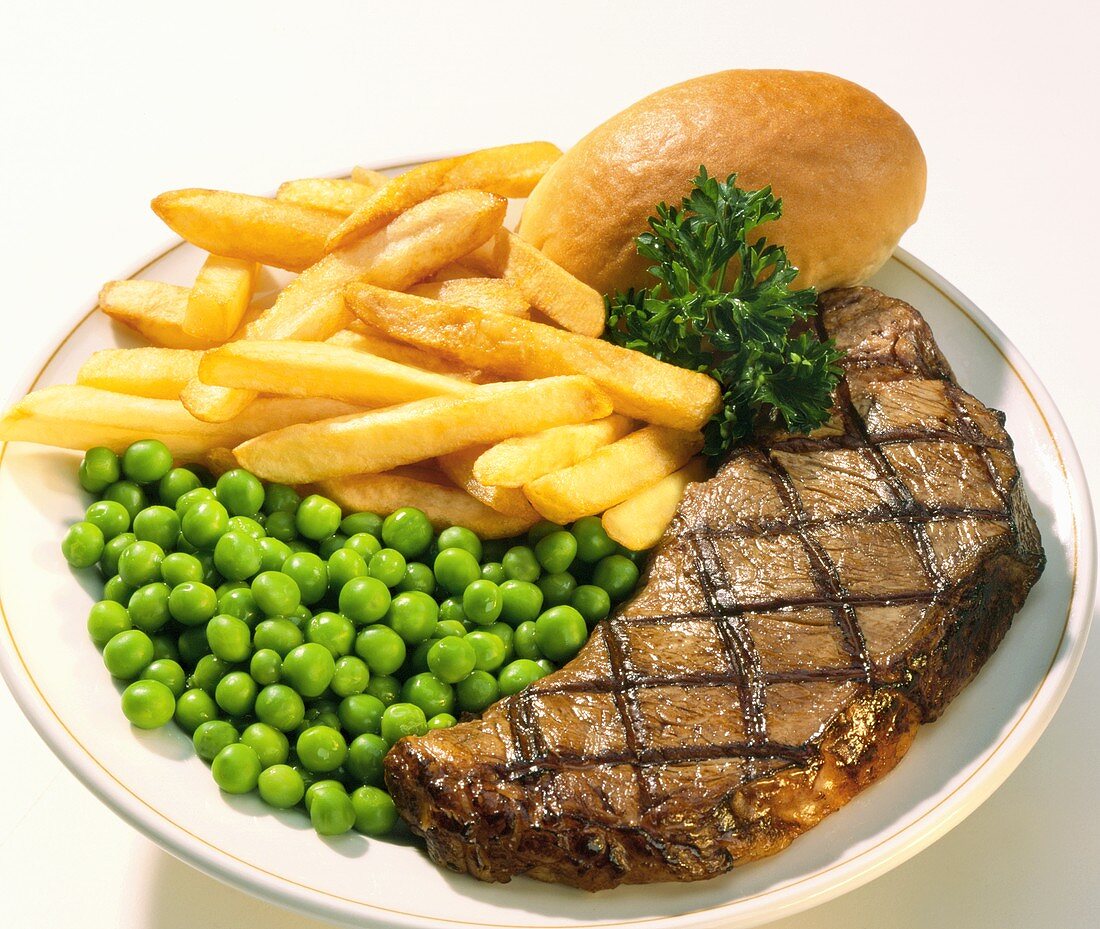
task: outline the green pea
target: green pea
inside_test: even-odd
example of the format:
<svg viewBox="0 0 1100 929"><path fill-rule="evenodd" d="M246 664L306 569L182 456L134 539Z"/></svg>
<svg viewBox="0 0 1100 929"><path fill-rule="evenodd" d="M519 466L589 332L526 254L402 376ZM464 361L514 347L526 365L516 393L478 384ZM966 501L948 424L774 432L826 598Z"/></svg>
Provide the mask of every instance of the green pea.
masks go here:
<svg viewBox="0 0 1100 929"><path fill-rule="evenodd" d="M252 631L244 621L228 615L221 614L211 618L206 626L206 635L213 654L224 662L237 663L248 660L252 653Z"/></svg>
<svg viewBox="0 0 1100 929"><path fill-rule="evenodd" d="M259 793L264 802L277 809L291 809L301 801L305 792L305 784L300 774L291 766L284 764L276 764L262 770L258 778L258 787Z"/></svg>
<svg viewBox="0 0 1100 929"><path fill-rule="evenodd" d="M477 625L490 625L498 619L503 609L503 598L499 587L490 580L478 579L469 584L465 589L462 596L463 610L469 621Z"/></svg>
<svg viewBox="0 0 1100 929"><path fill-rule="evenodd" d="M417 644L408 656L405 663L397 673L400 678L404 680L421 673L429 672L429 668L427 660L427 655L435 640L431 639Z"/></svg>
<svg viewBox="0 0 1100 929"><path fill-rule="evenodd" d="M162 579L170 588L188 582L202 582L204 577L204 569L200 560L193 555L182 552L173 552L166 555L162 561L160 567Z"/></svg>
<svg viewBox="0 0 1100 929"><path fill-rule="evenodd" d="M262 767L255 750L239 742L225 746L213 760L211 768L214 779L220 789L229 794L246 794L257 786Z"/></svg>
<svg viewBox="0 0 1100 929"><path fill-rule="evenodd" d="M504 664L506 655L505 645L502 640L488 631L472 631L462 641L470 647L474 655L473 669L485 671L496 671Z"/></svg>
<svg viewBox="0 0 1100 929"><path fill-rule="evenodd" d="M588 584L578 586L572 593L569 604L582 615L589 626L594 625L608 616L610 612L611 604L610 596L603 588Z"/></svg>
<svg viewBox="0 0 1100 929"><path fill-rule="evenodd" d="M347 617L334 612L322 612L313 616L304 626L305 637L307 642L318 644L328 649L334 659L343 656L350 655L355 641L355 627Z"/></svg>
<svg viewBox="0 0 1100 929"><path fill-rule="evenodd" d="M329 701L324 701L322 705L316 703L307 709L304 721L298 728L299 734L309 728L315 726L321 726L339 730L340 724L337 707Z"/></svg>
<svg viewBox="0 0 1100 929"><path fill-rule="evenodd" d="M114 601L124 605L128 603L135 589L123 581L120 577L116 575L107 580L104 586L103 594L105 599Z"/></svg>
<svg viewBox="0 0 1100 929"><path fill-rule="evenodd" d="M89 449L85 454L79 467L78 478L83 489L90 493L97 494L103 491L111 484L119 480L121 473L119 459L112 449L100 446Z"/></svg>
<svg viewBox="0 0 1100 929"><path fill-rule="evenodd" d="M275 483L267 485L264 491L264 498L262 506L263 512L269 516L278 513L295 513L298 508L301 499L298 493L292 488L286 485Z"/></svg>
<svg viewBox="0 0 1100 929"><path fill-rule="evenodd" d="M94 524L100 531L105 541L109 541L127 532L131 524L130 514L122 504L111 500L100 500L90 505L85 512L85 521Z"/></svg>
<svg viewBox="0 0 1100 929"><path fill-rule="evenodd" d="M320 495L313 494L303 499L296 512L296 527L299 534L305 538L318 541L337 533L341 520L340 507L333 501Z"/></svg>
<svg viewBox="0 0 1100 929"><path fill-rule="evenodd" d="M254 712L259 720L283 732L291 732L298 728L304 718L305 709L302 697L289 686L282 684L272 684L261 689L256 698Z"/></svg>
<svg viewBox="0 0 1100 929"><path fill-rule="evenodd" d="M218 682L215 689L215 700L221 709L231 716L236 717L247 716L252 712L259 689L256 683L246 671L231 671L221 678Z"/></svg>
<svg viewBox="0 0 1100 929"><path fill-rule="evenodd" d="M367 576L368 572L367 563L359 553L351 549L341 548L329 555L327 562L327 567L329 579L329 589L333 592L338 594L353 578Z"/></svg>
<svg viewBox="0 0 1100 929"><path fill-rule="evenodd" d="M216 502L217 498L211 489L200 486L186 491L177 498L174 508L181 519L181 524L184 517L191 509L201 503ZM181 540L186 543L186 537Z"/></svg>
<svg viewBox="0 0 1100 929"><path fill-rule="evenodd" d="M185 731L190 734L195 732L198 726L207 721L216 719L218 714L217 706L211 696L203 690L198 688L188 689L176 702L175 722Z"/></svg>
<svg viewBox="0 0 1100 929"><path fill-rule="evenodd" d="M118 572L124 582L135 588L161 579L160 565L165 554L160 546L155 543L146 541L135 541L124 550L119 557Z"/></svg>
<svg viewBox="0 0 1100 929"><path fill-rule="evenodd" d="M282 679L304 697L317 697L327 689L335 672L335 664L332 653L326 647L313 643L306 643L293 649L283 658L282 669Z"/></svg>
<svg viewBox="0 0 1100 929"><path fill-rule="evenodd" d="M175 698L167 686L157 680L138 680L127 686L122 695L121 704L124 715L135 727L143 729L153 729L164 725L172 719L175 709Z"/></svg>
<svg viewBox="0 0 1100 929"><path fill-rule="evenodd" d="M110 578L118 573L118 561L123 551L136 541L136 536L128 532L124 532L106 542L99 564L101 575L106 578Z"/></svg>
<svg viewBox="0 0 1100 929"><path fill-rule="evenodd" d="M256 649L269 649L274 651L282 658L304 642L304 635L298 627L288 619L282 618L261 621L256 627L253 633L253 644Z"/></svg>
<svg viewBox="0 0 1100 929"><path fill-rule="evenodd" d="M374 786L366 785L356 789L350 796L354 814L354 826L356 830L368 836L379 837L389 834L396 824L398 816L395 804L388 793Z"/></svg>
<svg viewBox="0 0 1100 929"><path fill-rule="evenodd" d="M173 509L160 505L147 507L138 513L133 522L133 530L137 540L156 542L163 550L170 550L176 546L180 532L180 519Z"/></svg>
<svg viewBox="0 0 1100 929"><path fill-rule="evenodd" d="M455 690L458 707L464 712L479 713L495 702L500 696L499 686L495 677L486 671L476 670L456 685Z"/></svg>
<svg viewBox="0 0 1100 929"><path fill-rule="evenodd" d="M388 674L375 674L372 670L372 675L366 689L365 693L378 699L386 706L391 705L397 701L400 695L401 683L395 676Z"/></svg>
<svg viewBox="0 0 1100 929"><path fill-rule="evenodd" d="M430 639L436 628L439 612L438 604L427 594L417 591L413 591L399 594L393 598L385 621L407 644L415 646Z"/></svg>
<svg viewBox="0 0 1100 929"><path fill-rule="evenodd" d="M577 557L583 562L594 564L617 551L618 546L606 533L603 527L601 519L597 516L587 516L577 520L571 528L577 543Z"/></svg>
<svg viewBox="0 0 1100 929"><path fill-rule="evenodd" d="M105 540L102 531L94 523L82 521L71 525L63 539L61 547L62 553L68 563L75 568L86 568L96 564L100 559L104 551Z"/></svg>
<svg viewBox="0 0 1100 929"><path fill-rule="evenodd" d="M356 656L350 655L345 655L336 660L334 674L330 686L333 693L340 697L362 694L370 680L370 673L369 668L364 661Z"/></svg>
<svg viewBox="0 0 1100 929"><path fill-rule="evenodd" d="M172 456L170 450L159 440L140 440L130 445L125 451L122 457L122 470L126 478L139 484L149 484L158 482L172 469Z"/></svg>
<svg viewBox="0 0 1100 929"><path fill-rule="evenodd" d="M401 553L391 548L384 548L371 557L368 567L368 572L370 576L381 581L389 588L394 588L404 577L407 567L406 560Z"/></svg>
<svg viewBox="0 0 1100 929"><path fill-rule="evenodd" d="M232 515L251 516L259 512L265 501L265 493L262 483L248 471L241 469L234 469L224 473L218 478L215 490L218 498Z"/></svg>
<svg viewBox="0 0 1100 929"><path fill-rule="evenodd" d="M498 679L498 686L502 695L507 696L517 693L544 675L543 669L533 661L521 658L510 663L501 670Z"/></svg>
<svg viewBox="0 0 1100 929"><path fill-rule="evenodd" d="M268 515L265 526L267 537L276 539L288 544L297 540L298 536L296 525L296 520L294 512L276 511Z"/></svg>
<svg viewBox="0 0 1100 929"><path fill-rule="evenodd" d="M438 547L441 551L450 548L459 548L467 551L479 562L483 556L483 546L479 537L469 529L457 526L452 526L442 531L439 536Z"/></svg>
<svg viewBox="0 0 1100 929"><path fill-rule="evenodd" d="M527 581L509 580L500 585L502 601L500 618L514 627L524 622L535 620L541 612L544 600L543 591L535 584Z"/></svg>
<svg viewBox="0 0 1100 929"><path fill-rule="evenodd" d="M281 668L282 660L279 653L271 649L260 649L251 656L249 668L249 673L258 684L262 686L278 683L281 678Z"/></svg>
<svg viewBox="0 0 1100 929"><path fill-rule="evenodd" d="M173 617L182 624L188 626L200 626L209 621L216 613L218 606L218 598L214 589L205 583L187 581L173 588L168 600L169 609Z"/></svg>
<svg viewBox="0 0 1100 929"><path fill-rule="evenodd" d="M197 687L212 695L221 679L233 669L233 663L224 660L213 654L209 654L201 657L196 664L195 668L191 675L190 682L193 687Z"/></svg>
<svg viewBox="0 0 1100 929"><path fill-rule="evenodd" d="M440 604L439 615L440 622L446 622L464 624L467 620L462 604L461 596L457 597L450 597L446 599Z"/></svg>
<svg viewBox="0 0 1100 929"><path fill-rule="evenodd" d="M198 476L191 470L184 468L172 468L158 483L158 496L162 504L174 508L182 496L189 491L196 489L202 486Z"/></svg>
<svg viewBox="0 0 1100 929"><path fill-rule="evenodd" d="M354 737L366 733L380 733L381 718L385 709L385 704L376 697L365 693L360 693L347 696L341 702L338 709L338 717L341 727Z"/></svg>
<svg viewBox="0 0 1100 929"><path fill-rule="evenodd" d="M533 550L525 546L514 546L505 553L502 559L502 563L506 577L510 580L526 581L532 583L538 580L541 572L540 566Z"/></svg>
<svg viewBox="0 0 1100 929"><path fill-rule="evenodd" d="M121 480L114 483L108 487L104 493L104 500L118 503L125 509L131 522L147 504L146 494L138 484L127 480Z"/></svg>
<svg viewBox="0 0 1100 929"><path fill-rule="evenodd" d="M491 582L499 586L507 581L507 577L504 571L502 563L497 562L489 562L481 565L481 578Z"/></svg>
<svg viewBox="0 0 1100 929"><path fill-rule="evenodd" d="M237 515L230 517L227 524L227 532L239 532L244 534L256 541L266 537L266 531L263 525L259 520L265 518L260 514L256 514L255 518L247 516Z"/></svg>
<svg viewBox="0 0 1100 929"><path fill-rule="evenodd" d="M429 731L434 731L444 729L451 728L457 724L457 720L451 713L440 713L428 719L427 726Z"/></svg>
<svg viewBox="0 0 1100 929"><path fill-rule="evenodd" d="M638 583L639 573L638 567L628 558L620 554L614 554L600 560L593 573L593 584L604 589L613 602L620 602L632 595Z"/></svg>
<svg viewBox="0 0 1100 929"><path fill-rule="evenodd" d="M168 586L160 582L144 585L133 592L128 602L127 607L131 624L136 628L148 634L156 632L166 625L171 618L169 605L170 593Z"/></svg>
<svg viewBox="0 0 1100 929"><path fill-rule="evenodd" d="M405 641L397 632L387 626L373 625L359 631L354 646L356 653L367 665L372 675L390 675L399 669L405 661L407 652Z"/></svg>
<svg viewBox="0 0 1100 929"><path fill-rule="evenodd" d="M221 575L230 580L243 580L250 577L260 571L262 559L262 551L258 541L243 532L229 530L217 539L213 552L214 564Z"/></svg>
<svg viewBox="0 0 1100 929"><path fill-rule="evenodd" d="M332 789L320 792L309 808L310 820L318 835L329 836L342 835L350 830L356 823L356 811L350 798L345 791Z"/></svg>
<svg viewBox="0 0 1100 929"><path fill-rule="evenodd" d="M453 685L466 678L475 667L477 660L477 655L473 644L466 639L452 636L436 640L427 651L427 665L431 672L440 680Z"/></svg>
<svg viewBox="0 0 1100 929"><path fill-rule="evenodd" d="M537 583L543 594L544 606L549 607L564 605L568 604L577 586L576 579L568 571L558 574L544 574Z"/></svg>
<svg viewBox="0 0 1100 929"><path fill-rule="evenodd" d="M538 647L543 656L560 663L573 658L587 640L588 629L582 614L572 607L565 605L551 607L541 615L536 623L535 639Z"/></svg>
<svg viewBox="0 0 1100 929"><path fill-rule="evenodd" d="M383 520L381 516L370 512L361 512L352 514L343 519L340 525L340 532L349 537L362 533L370 534L377 539L381 539Z"/></svg>
<svg viewBox="0 0 1100 929"><path fill-rule="evenodd" d="M558 669L558 666L548 659L546 658L541 658L536 661L536 665L541 669L544 676L552 673Z"/></svg>
<svg viewBox="0 0 1100 929"><path fill-rule="evenodd" d="M284 542L268 536L262 537L257 543L260 550L260 562L259 571L280 571L287 559L291 557L291 550Z"/></svg>
<svg viewBox="0 0 1100 929"><path fill-rule="evenodd" d="M218 597L217 613L232 616L243 621L250 626L254 625L262 616L250 587L246 586L227 590Z"/></svg>
<svg viewBox="0 0 1100 929"><path fill-rule="evenodd" d="M440 551L434 561L434 574L439 585L451 595L461 595L469 585L480 579L480 566L476 558L467 550L460 548L448 548Z"/></svg>
<svg viewBox="0 0 1100 929"><path fill-rule="evenodd" d="M381 736L388 744L392 745L403 737L413 735L424 735L427 730L427 722L424 712L420 707L407 702L390 704L383 713L380 725Z"/></svg>
<svg viewBox="0 0 1100 929"><path fill-rule="evenodd" d="M266 616L284 616L292 613L299 607L301 600L300 590L292 578L279 572L262 572L253 579L251 589L256 604Z"/></svg>
<svg viewBox="0 0 1100 929"><path fill-rule="evenodd" d="M183 537L191 544L199 548L211 548L228 529L229 511L216 499L198 501L187 508L181 519L181 529Z"/></svg>
<svg viewBox="0 0 1100 929"><path fill-rule="evenodd" d="M222 749L237 742L239 737L237 730L232 724L224 720L212 719L201 723L193 730L192 741L197 755L206 762L212 762Z"/></svg>
<svg viewBox="0 0 1100 929"><path fill-rule="evenodd" d="M310 811L317 797L322 793L328 791L332 791L346 795L347 791L343 783L339 780L329 778L327 779L316 779L307 787L304 799L304 805L308 813Z"/></svg>
<svg viewBox="0 0 1100 929"><path fill-rule="evenodd" d="M200 659L211 652L204 627L195 627L181 631L178 640L178 648L182 662L189 667L195 667Z"/></svg>
<svg viewBox="0 0 1100 929"><path fill-rule="evenodd" d="M432 639L440 639L446 637L456 637L461 638L466 635L466 630L463 624L450 619L449 621L439 621L432 635Z"/></svg>
<svg viewBox="0 0 1100 929"><path fill-rule="evenodd" d="M550 574L559 574L568 570L577 554L577 541L573 534L564 530L556 530L542 537L535 546L535 555L543 569Z"/></svg>
<svg viewBox="0 0 1100 929"><path fill-rule="evenodd" d="M300 734L296 743L296 751L299 759L306 768L316 773L328 773L336 770L344 763L348 749L344 738L338 730L328 726L312 726Z"/></svg>
<svg viewBox="0 0 1100 929"><path fill-rule="evenodd" d="M178 646L178 637L170 634L163 633L150 636L154 650L154 662L164 659L168 659L178 663L181 659Z"/></svg>
<svg viewBox="0 0 1100 929"><path fill-rule="evenodd" d="M423 553L431 543L434 533L428 517L420 510L413 507L405 507L397 510L386 517L382 524L381 539L386 546L399 552L407 559L415 557Z"/></svg>
<svg viewBox="0 0 1100 929"><path fill-rule="evenodd" d="M130 680L136 678L143 668L153 660L153 646L148 634L136 629L130 629L116 634L104 645L103 656L104 664L111 675L119 679Z"/></svg>
<svg viewBox="0 0 1100 929"><path fill-rule="evenodd" d="M431 568L427 565L420 562L411 562L407 564L405 574L398 584L396 589L400 592L417 591L430 595L434 593L435 587L435 577Z"/></svg>
<svg viewBox="0 0 1100 929"><path fill-rule="evenodd" d="M328 591L329 575L327 564L322 558L311 552L291 553L281 567L282 572L293 579L300 591L302 602L308 605L319 602Z"/></svg>
<svg viewBox="0 0 1100 929"><path fill-rule="evenodd" d="M349 746L345 768L352 777L364 784L377 786L383 784L383 761L390 745L378 734L380 730L382 710L380 710L373 731L361 733L355 737Z"/></svg>
<svg viewBox="0 0 1100 929"><path fill-rule="evenodd" d="M316 546L317 552L323 559L327 560L336 552L345 547L345 543L349 540L341 533L337 532L321 540Z"/></svg>
<svg viewBox="0 0 1100 929"><path fill-rule="evenodd" d="M239 737L241 742L252 747L260 760L261 766L265 769L277 764L285 763L289 755L289 741L284 733L268 724L258 722L251 724L244 729Z"/></svg>
<svg viewBox="0 0 1100 929"><path fill-rule="evenodd" d="M513 646L515 654L518 658L532 660L536 660L542 656L537 644L536 623L528 620L516 627L513 639Z"/></svg>
<svg viewBox="0 0 1100 929"><path fill-rule="evenodd" d="M430 672L422 672L411 677L403 684L401 699L420 708L426 717L453 710L455 702L453 687Z"/></svg>
<svg viewBox="0 0 1100 929"><path fill-rule="evenodd" d="M133 628L127 609L122 605L110 600L103 600L94 604L90 609L87 624L89 636L98 648L103 648L113 636Z"/></svg>
<svg viewBox="0 0 1100 929"><path fill-rule="evenodd" d="M186 688L186 675L183 669L177 661L167 658L157 658L144 668L140 675L139 680L152 680L164 684L172 694L174 708L174 700L181 696Z"/></svg>
<svg viewBox="0 0 1100 929"><path fill-rule="evenodd" d="M223 579L217 571L214 565L212 552L196 550L192 553L199 561L203 568L204 574L203 581L208 587L216 588L222 583Z"/></svg>

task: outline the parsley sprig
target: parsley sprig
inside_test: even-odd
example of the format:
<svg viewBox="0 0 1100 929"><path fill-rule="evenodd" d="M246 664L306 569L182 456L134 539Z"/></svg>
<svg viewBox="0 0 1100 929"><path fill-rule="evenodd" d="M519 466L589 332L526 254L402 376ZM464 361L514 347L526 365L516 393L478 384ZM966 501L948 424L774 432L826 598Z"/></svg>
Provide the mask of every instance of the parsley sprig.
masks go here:
<svg viewBox="0 0 1100 929"><path fill-rule="evenodd" d="M708 373L722 385L723 406L706 427L706 454L718 455L751 433L760 415L794 432L808 432L827 420L833 390L841 373L837 363L842 355L831 340L823 343L809 329L792 336L792 327L815 314L816 292L813 288L792 290L790 286L798 271L789 262L784 249L761 238L749 241L753 229L780 216L782 206L769 187L754 191L737 188L735 173L722 183L701 168L680 208L661 203L649 223L652 230L636 237L638 254L654 262L648 271L658 280L653 286L608 297L608 339L675 365Z"/></svg>

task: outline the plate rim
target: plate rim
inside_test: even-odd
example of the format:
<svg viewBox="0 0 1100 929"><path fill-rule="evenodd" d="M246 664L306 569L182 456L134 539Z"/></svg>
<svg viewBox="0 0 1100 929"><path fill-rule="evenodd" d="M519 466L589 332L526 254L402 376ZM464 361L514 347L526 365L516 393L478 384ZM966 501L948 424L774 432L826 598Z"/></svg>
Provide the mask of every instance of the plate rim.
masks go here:
<svg viewBox="0 0 1100 929"><path fill-rule="evenodd" d="M560 929L578 929L642 925L653 928L712 925L756 925L766 912L769 919L800 912L861 886L905 861L947 833L992 795L1029 752L1056 712L1077 670L1086 645L1096 594L1096 535L1092 503L1082 461L1058 407L1034 369L1005 333L954 285L900 246L891 256L933 288L975 325L1018 377L1051 437L1070 493L1074 572L1065 624L1047 670L1027 704L974 770L931 808L889 836L849 858L754 895L669 916L644 917L612 922L560 924ZM348 898L271 873L209 843L158 811L119 780L78 740L51 706L23 661L0 596L0 620L5 628L4 647L0 649L0 670L18 706L51 750L85 787L126 822L173 855L214 878L307 915L358 925L364 917L389 926L491 926L497 929L528 929L514 924L427 917ZM87 311L67 318L29 367L12 392L13 402L32 389L78 328L97 310L96 300ZM173 238L146 254L125 277L134 278L187 242ZM396 162L378 170L391 170L428 160L421 158ZM792 887L810 884L795 900L784 901ZM7 451L7 443L0 444L0 468Z"/></svg>

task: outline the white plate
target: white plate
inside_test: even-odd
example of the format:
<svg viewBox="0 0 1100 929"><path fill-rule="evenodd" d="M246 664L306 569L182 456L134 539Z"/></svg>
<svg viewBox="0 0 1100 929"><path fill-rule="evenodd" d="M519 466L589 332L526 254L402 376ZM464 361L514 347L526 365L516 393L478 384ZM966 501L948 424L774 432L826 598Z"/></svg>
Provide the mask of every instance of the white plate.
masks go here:
<svg viewBox="0 0 1100 929"><path fill-rule="evenodd" d="M652 927L752 926L809 907L852 889L905 860L949 830L993 792L1019 763L1051 719L1079 662L1092 610L1095 563L1093 517L1080 462L1060 416L1035 374L995 325L954 288L901 251L872 282L886 292L911 302L925 314L964 387L1004 412L1049 560L1045 572L994 658L939 722L924 728L900 768L777 856L707 883L623 888L595 895L520 878L507 885L488 885L435 868L417 844L367 840L355 835L321 840L298 812L272 813L256 798L222 796L186 737L173 727L150 733L131 729L118 709L118 687L107 676L83 626L96 583L79 581L63 562L57 546L67 524L81 516L83 501L75 486L76 454L31 446L8 446L0 456L0 668L24 712L57 755L105 804L174 855L217 878L310 915L358 926L507 927L647 926ZM93 350L134 341L100 314L86 311L34 371L28 388L71 381L81 361ZM203 256L191 246L177 245L154 257L134 275L183 284L191 282Z"/></svg>

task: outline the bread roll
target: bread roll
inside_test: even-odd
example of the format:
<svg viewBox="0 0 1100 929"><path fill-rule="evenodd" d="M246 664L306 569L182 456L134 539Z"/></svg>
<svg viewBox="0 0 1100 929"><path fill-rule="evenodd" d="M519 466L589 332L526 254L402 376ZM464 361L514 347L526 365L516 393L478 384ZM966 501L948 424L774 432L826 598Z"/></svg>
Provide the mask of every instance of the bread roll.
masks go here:
<svg viewBox="0 0 1100 929"><path fill-rule="evenodd" d="M874 94L851 82L829 74L778 70L730 70L690 80L654 93L597 127L564 155L541 180L527 202L519 230L522 237L585 282L604 293L653 283L636 251L633 238L644 231L658 201L678 205L701 164L720 179L737 172L740 188L771 186L784 205L781 220L761 226L759 234L786 247L792 263L801 270L795 284L826 289L865 281L886 261L905 230L915 221L924 198L927 166L920 145L907 123Z"/></svg>

